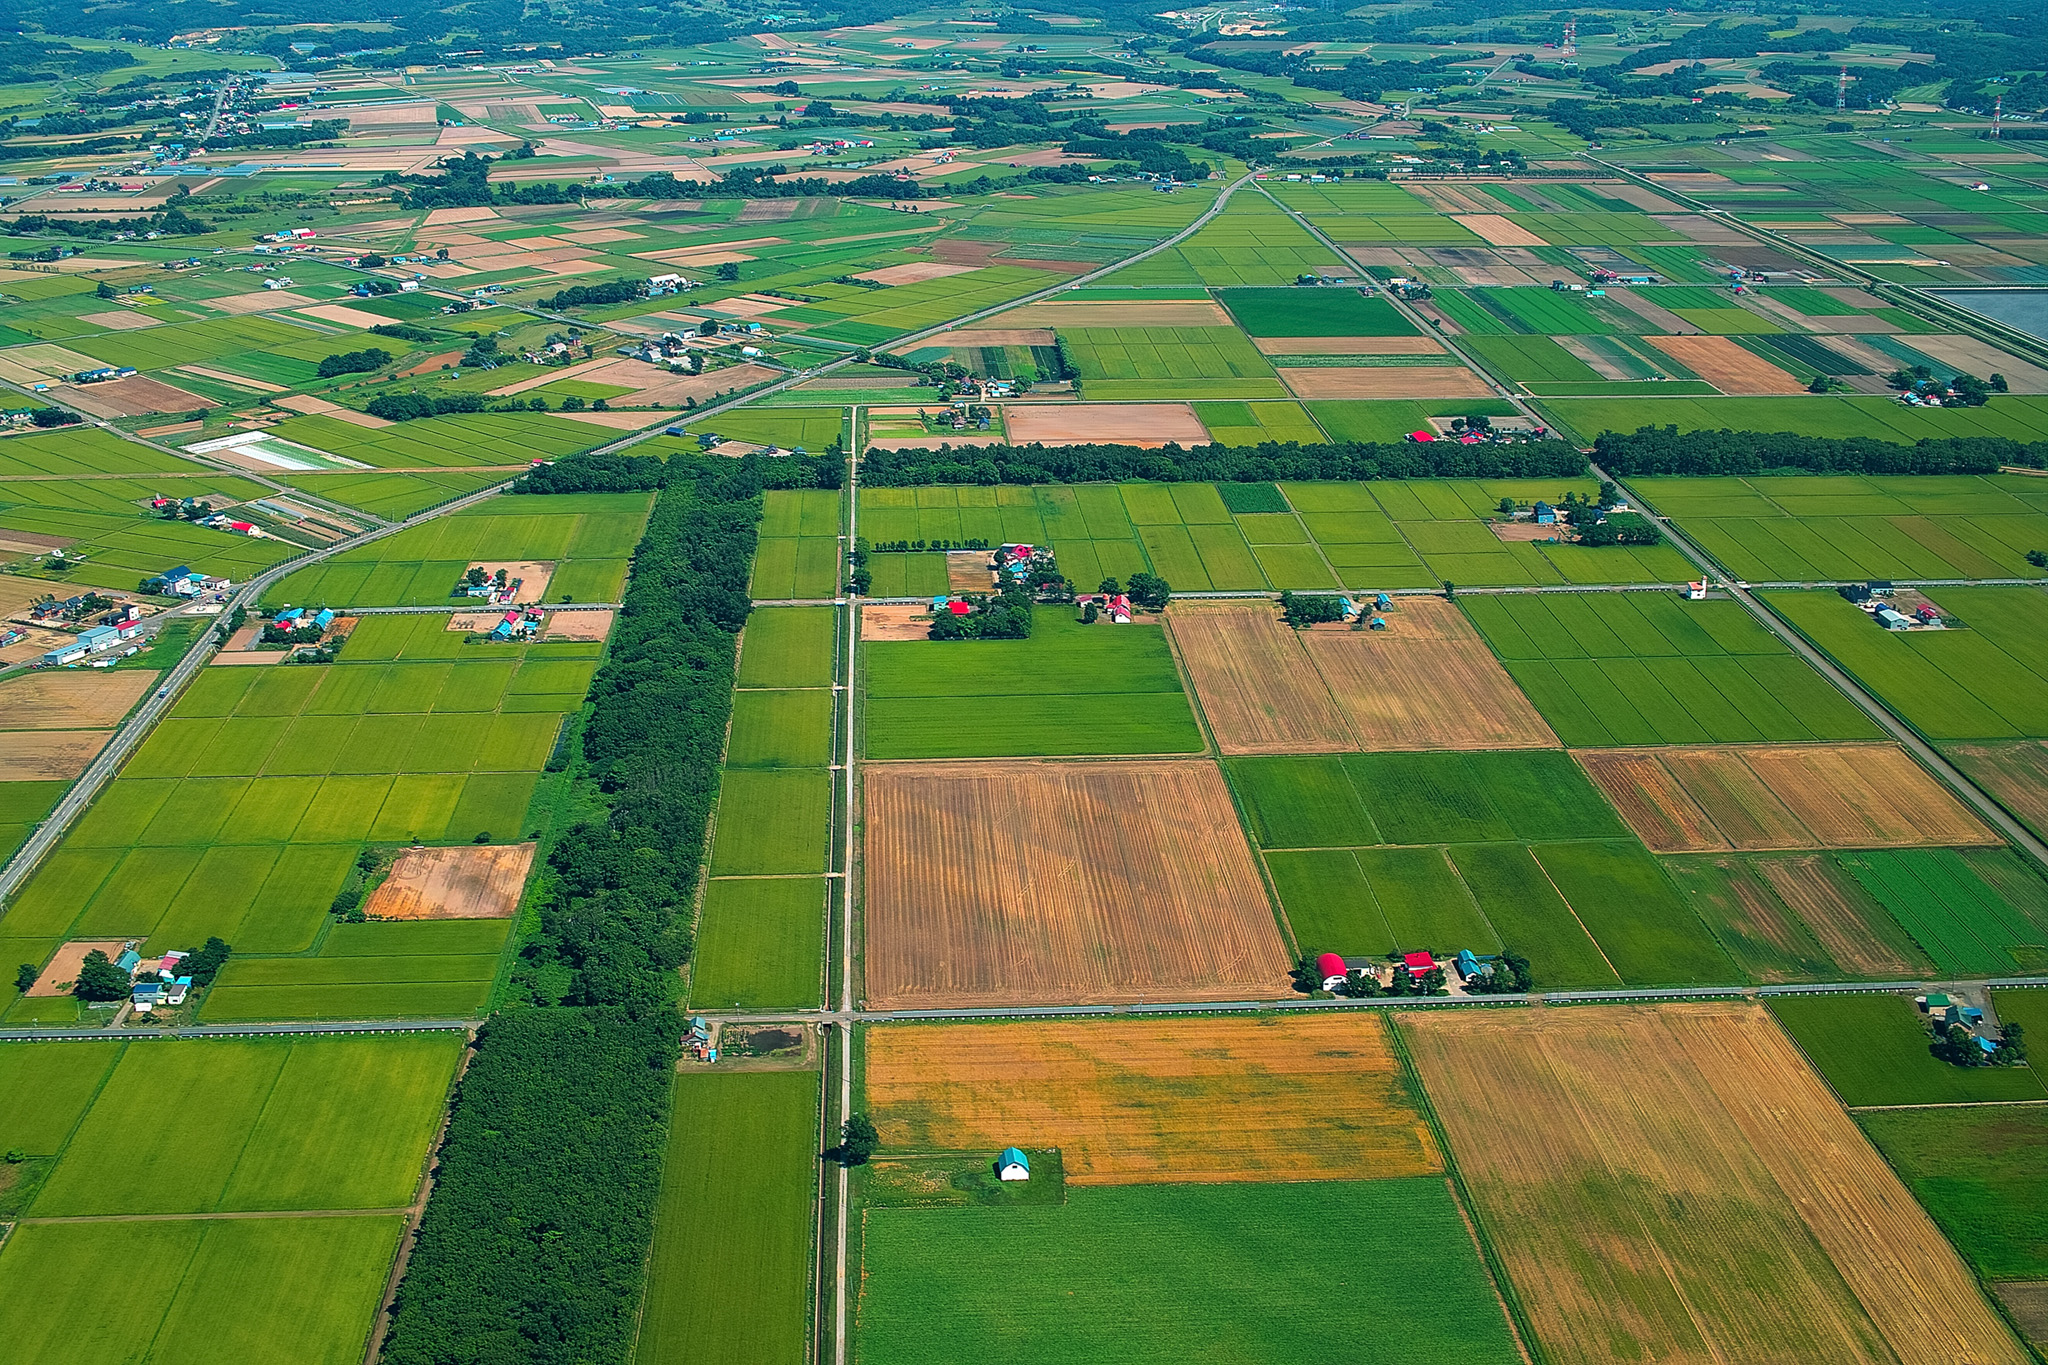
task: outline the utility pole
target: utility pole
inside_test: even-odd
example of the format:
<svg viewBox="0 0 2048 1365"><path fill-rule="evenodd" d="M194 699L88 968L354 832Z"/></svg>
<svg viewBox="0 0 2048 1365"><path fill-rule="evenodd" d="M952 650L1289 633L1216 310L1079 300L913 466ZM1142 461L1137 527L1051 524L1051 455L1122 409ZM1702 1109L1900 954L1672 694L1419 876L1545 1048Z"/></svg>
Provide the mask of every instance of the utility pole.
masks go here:
<svg viewBox="0 0 2048 1365"><path fill-rule="evenodd" d="M1838 77L1836 111L1841 112L1846 111L1846 94L1849 78L1846 66L1839 67Z"/></svg>
<svg viewBox="0 0 2048 1365"><path fill-rule="evenodd" d="M2002 118L2002 94L1995 97L1990 135L1991 139L1997 139L2001 136Z"/></svg>

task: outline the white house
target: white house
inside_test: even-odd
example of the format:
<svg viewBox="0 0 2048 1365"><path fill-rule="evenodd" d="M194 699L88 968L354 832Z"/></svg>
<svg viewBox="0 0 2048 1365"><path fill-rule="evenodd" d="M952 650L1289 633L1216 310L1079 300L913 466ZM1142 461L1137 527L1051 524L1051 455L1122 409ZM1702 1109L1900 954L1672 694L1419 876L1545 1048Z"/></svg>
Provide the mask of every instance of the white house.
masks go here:
<svg viewBox="0 0 2048 1365"><path fill-rule="evenodd" d="M1023 1151L1015 1147L1010 1147L1003 1150L997 1160L997 1168L1000 1181L1028 1181L1030 1177L1028 1158Z"/></svg>

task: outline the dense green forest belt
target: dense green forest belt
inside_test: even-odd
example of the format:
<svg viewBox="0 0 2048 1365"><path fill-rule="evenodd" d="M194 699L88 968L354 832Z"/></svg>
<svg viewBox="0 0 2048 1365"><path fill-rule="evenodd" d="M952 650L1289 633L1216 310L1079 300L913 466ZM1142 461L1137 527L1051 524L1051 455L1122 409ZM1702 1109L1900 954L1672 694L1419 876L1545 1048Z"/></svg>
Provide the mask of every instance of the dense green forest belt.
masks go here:
<svg viewBox="0 0 2048 1365"><path fill-rule="evenodd" d="M2038 468L2048 465L2048 443L2023 443L2000 437L1926 438L1911 446L1862 437L1830 438L1783 433L1700 431L1680 433L1670 428L1643 427L1632 433L1606 432L1595 440L1594 460L1610 475L1747 475L1779 470L1879 474L1991 474L2006 464Z"/></svg>
<svg viewBox="0 0 2048 1365"><path fill-rule="evenodd" d="M1429 478L1582 477L1586 472L1586 457L1564 441L1546 440L1512 444L1402 443L1262 444L1250 447L1202 446L1186 449L1173 445L1152 449L1121 445L1014 446L998 445L953 449L869 450L862 460L860 478L863 486L909 486L943 484L1050 484L1141 480L1173 482L1354 481Z"/></svg>
<svg viewBox="0 0 2048 1365"><path fill-rule="evenodd" d="M660 1180L674 1064L681 1048L676 969L688 958L690 911L718 781L764 483L838 474L821 460L570 458L534 471L515 492L540 493L659 486L605 664L593 681L576 770L608 806L608 818L576 825L553 845L528 897L540 926L524 945L512 979L518 1000L484 1027L456 1098L433 1190L399 1294L383 1358L394 1365L622 1362L629 1356Z"/></svg>

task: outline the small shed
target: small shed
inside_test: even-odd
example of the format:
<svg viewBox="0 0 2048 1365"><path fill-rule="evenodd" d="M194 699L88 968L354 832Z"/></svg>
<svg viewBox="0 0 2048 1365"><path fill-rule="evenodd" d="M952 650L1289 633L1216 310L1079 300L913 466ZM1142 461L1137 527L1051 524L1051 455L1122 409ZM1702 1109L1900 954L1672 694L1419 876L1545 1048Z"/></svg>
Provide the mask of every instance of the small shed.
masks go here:
<svg viewBox="0 0 2048 1365"><path fill-rule="evenodd" d="M1030 1177L1028 1156L1020 1149L1013 1146L1003 1149L996 1162L999 1178L1003 1181L1028 1181Z"/></svg>
<svg viewBox="0 0 2048 1365"><path fill-rule="evenodd" d="M1317 958L1317 970L1323 990L1331 990L1345 982L1347 975L1347 968L1342 956L1333 952L1325 952Z"/></svg>
<svg viewBox="0 0 2048 1365"><path fill-rule="evenodd" d="M1538 524L1555 524L1557 518L1555 508L1545 501L1538 500L1534 505L1533 512L1534 521Z"/></svg>

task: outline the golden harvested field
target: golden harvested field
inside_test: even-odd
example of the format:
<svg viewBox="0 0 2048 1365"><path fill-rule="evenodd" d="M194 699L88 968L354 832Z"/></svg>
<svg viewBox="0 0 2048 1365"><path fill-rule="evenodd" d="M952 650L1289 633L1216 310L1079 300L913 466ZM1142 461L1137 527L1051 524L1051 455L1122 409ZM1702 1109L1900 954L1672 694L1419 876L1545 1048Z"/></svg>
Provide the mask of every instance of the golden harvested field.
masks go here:
<svg viewBox="0 0 2048 1365"><path fill-rule="evenodd" d="M110 727L116 725L156 681L156 672L143 670L79 669L23 674L0 683L0 727L9 730L47 730Z"/></svg>
<svg viewBox="0 0 2048 1365"><path fill-rule="evenodd" d="M1713 335L1685 336L1651 336L1645 339L1725 393L1736 395L1794 394L1805 391L1805 386L1792 375L1749 351L1728 337Z"/></svg>
<svg viewBox="0 0 2048 1365"><path fill-rule="evenodd" d="M1947 753L1969 777L2036 830L2048 828L2048 742L2026 741L2014 744L1948 745Z"/></svg>
<svg viewBox="0 0 2048 1365"><path fill-rule="evenodd" d="M1308 631L1299 640L1323 676L1339 709L1349 720L1362 750L1491 749L1557 747L1559 742L1456 605L1436 598L1403 598L1384 632Z"/></svg>
<svg viewBox="0 0 2048 1365"><path fill-rule="evenodd" d="M1895 743L1859 743L1576 751L1577 758L1646 845L1659 852L1997 844L2001 840Z"/></svg>
<svg viewBox="0 0 2048 1365"><path fill-rule="evenodd" d="M369 918L397 920L510 918L515 914L537 846L531 843L503 846L416 848L399 854L388 877L372 893L362 909Z"/></svg>
<svg viewBox="0 0 2048 1365"><path fill-rule="evenodd" d="M1889 949L1866 925L1862 909L1850 899L1855 893L1843 875L1812 855L1804 857L1762 860L1752 864L1786 906L1797 914L1832 959L1845 970L1865 977L1907 977L1917 966ZM1873 907L1871 912L1881 916L1883 912Z"/></svg>
<svg viewBox="0 0 2048 1365"><path fill-rule="evenodd" d="M1275 371L1297 397L1307 399L1390 399L1468 397L1492 398L1493 392L1483 378L1460 365L1371 367L1283 368Z"/></svg>
<svg viewBox="0 0 2048 1365"><path fill-rule="evenodd" d="M1067 1180L1077 1184L1191 1183L1248 1180L1340 1180L1433 1174L1443 1168L1434 1139L1406 1092L1382 1019L1375 1014L882 1026L865 1032L867 1105L886 1145L895 1149L994 1150L1009 1144L1061 1148Z"/></svg>
<svg viewBox="0 0 2048 1365"><path fill-rule="evenodd" d="M865 964L867 1001L875 1008L1105 1002L1168 999L1221 1000L1276 997L1286 988L1287 952L1221 772L1212 761L1027 762L881 763L865 767Z"/></svg>
<svg viewBox="0 0 2048 1365"><path fill-rule="evenodd" d="M1515 247L1538 247L1550 245L1544 239L1501 214L1453 214L1453 219L1491 245Z"/></svg>
<svg viewBox="0 0 2048 1365"><path fill-rule="evenodd" d="M1208 433L1187 403L1131 404L1082 403L1055 405L1012 405L1004 409L1004 422L1010 439L1019 443L1109 442L1154 447L1175 441L1190 447L1208 442Z"/></svg>
<svg viewBox="0 0 2048 1365"><path fill-rule="evenodd" d="M68 780L77 778L113 735L111 731L0 731L0 781Z"/></svg>
<svg viewBox="0 0 2048 1365"><path fill-rule="evenodd" d="M1170 605L1166 621L1220 750L1227 754L1338 752L1354 750L1359 746L1315 664L1269 601L1192 603L1184 600Z"/></svg>
<svg viewBox="0 0 2048 1365"><path fill-rule="evenodd" d="M1761 1006L1720 1003L1402 1014L1400 1026L1474 1203L1549 1360L1563 1365L1655 1360L1662 1365L1878 1365L2020 1365L2028 1359L1942 1235Z"/></svg>

